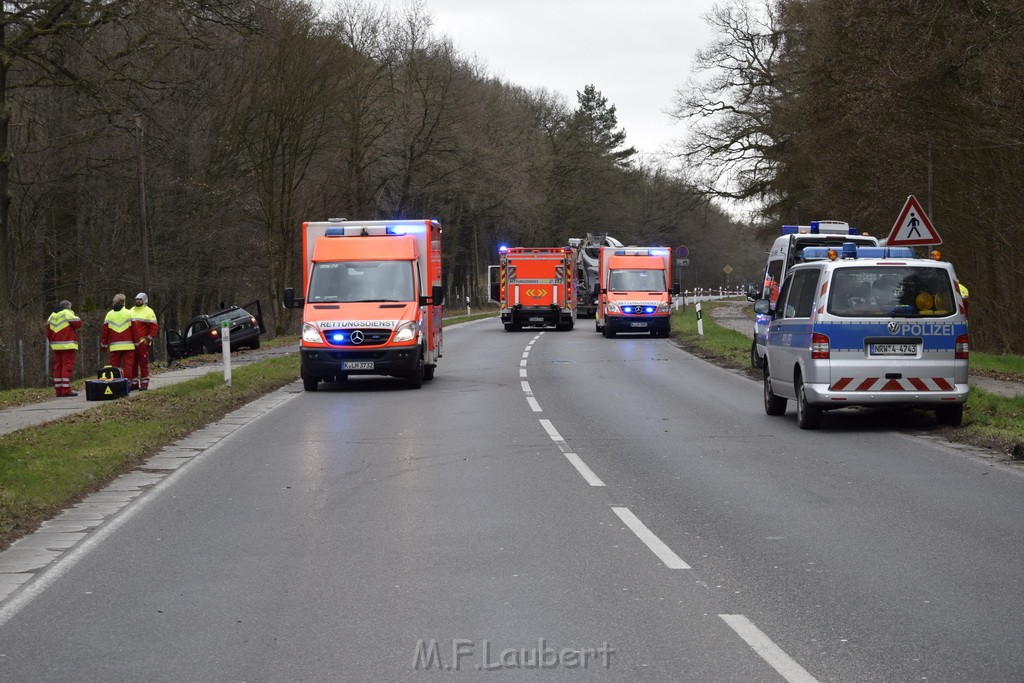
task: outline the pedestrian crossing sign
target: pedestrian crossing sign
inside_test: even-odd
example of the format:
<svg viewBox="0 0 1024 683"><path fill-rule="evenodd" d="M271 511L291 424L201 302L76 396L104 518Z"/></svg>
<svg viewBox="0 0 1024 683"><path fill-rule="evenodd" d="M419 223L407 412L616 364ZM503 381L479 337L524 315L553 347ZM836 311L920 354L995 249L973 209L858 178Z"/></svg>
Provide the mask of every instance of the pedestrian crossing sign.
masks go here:
<svg viewBox="0 0 1024 683"><path fill-rule="evenodd" d="M913 246L936 245L941 244L942 240L914 195L909 195L886 241L886 246Z"/></svg>

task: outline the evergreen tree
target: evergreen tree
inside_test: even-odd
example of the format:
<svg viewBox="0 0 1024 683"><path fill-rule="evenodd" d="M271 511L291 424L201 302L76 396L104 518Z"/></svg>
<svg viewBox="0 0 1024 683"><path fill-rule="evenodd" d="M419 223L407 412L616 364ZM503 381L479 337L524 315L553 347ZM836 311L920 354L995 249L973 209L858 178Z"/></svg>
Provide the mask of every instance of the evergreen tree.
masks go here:
<svg viewBox="0 0 1024 683"><path fill-rule="evenodd" d="M583 92L577 91L578 106L573 115L571 129L578 135L580 139L596 150L600 156L608 158L619 166L625 166L637 152L634 147L620 149L625 142L627 132L623 129L615 130L618 125L615 105L608 106L608 101L593 84L585 85Z"/></svg>

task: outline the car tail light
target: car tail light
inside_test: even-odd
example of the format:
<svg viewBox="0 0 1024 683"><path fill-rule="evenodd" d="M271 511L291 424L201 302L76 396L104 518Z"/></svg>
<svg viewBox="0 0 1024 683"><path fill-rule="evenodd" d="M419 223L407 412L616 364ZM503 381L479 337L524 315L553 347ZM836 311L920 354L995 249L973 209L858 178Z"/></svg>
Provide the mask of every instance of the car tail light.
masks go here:
<svg viewBox="0 0 1024 683"><path fill-rule="evenodd" d="M250 319L251 323L253 326L257 326L257 321L255 317L251 315Z"/></svg>
<svg viewBox="0 0 1024 683"><path fill-rule="evenodd" d="M957 337L955 341L955 359L969 359L969 334L964 334Z"/></svg>
<svg viewBox="0 0 1024 683"><path fill-rule="evenodd" d="M211 328L210 332L210 336L215 338L219 336L219 330L216 328Z"/></svg>
<svg viewBox="0 0 1024 683"><path fill-rule="evenodd" d="M830 345L829 338L825 335L818 333L813 333L811 343L811 355L812 359L830 359Z"/></svg>

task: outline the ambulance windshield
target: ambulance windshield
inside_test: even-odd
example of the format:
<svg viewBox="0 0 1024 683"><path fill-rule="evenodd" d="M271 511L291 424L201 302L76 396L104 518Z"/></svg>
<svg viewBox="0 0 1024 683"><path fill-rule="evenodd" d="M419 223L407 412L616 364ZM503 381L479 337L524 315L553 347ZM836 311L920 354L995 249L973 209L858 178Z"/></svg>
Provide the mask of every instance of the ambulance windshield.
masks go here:
<svg viewBox="0 0 1024 683"><path fill-rule="evenodd" d="M946 316L954 314L956 304L953 294L949 273L945 268L906 266L865 266L861 267L838 268L833 271L828 304L828 312L833 315L847 317L865 317L872 318Z"/></svg>
<svg viewBox="0 0 1024 683"><path fill-rule="evenodd" d="M646 269L640 270L632 269L630 270L612 270L609 275L608 289L618 291L638 291L661 292L667 291L665 282L664 271L657 269Z"/></svg>
<svg viewBox="0 0 1024 683"><path fill-rule="evenodd" d="M357 262L333 262L315 263L307 300L312 303L391 302L407 302L415 300L414 289L413 264L407 261L361 261Z"/></svg>

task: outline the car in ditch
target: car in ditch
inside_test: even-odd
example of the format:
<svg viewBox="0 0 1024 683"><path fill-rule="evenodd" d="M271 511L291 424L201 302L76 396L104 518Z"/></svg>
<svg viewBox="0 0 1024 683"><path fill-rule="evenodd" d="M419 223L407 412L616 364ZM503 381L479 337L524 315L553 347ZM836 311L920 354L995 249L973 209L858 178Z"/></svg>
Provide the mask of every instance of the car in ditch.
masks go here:
<svg viewBox="0 0 1024 683"><path fill-rule="evenodd" d="M232 306L213 313L200 315L190 320L183 331L168 330L166 334L168 355L169 359L183 358L194 355L220 353L223 348L224 325L229 329L230 348L232 351L242 348L259 349L264 328L261 319L249 312L248 308ZM258 311L258 302L254 302Z"/></svg>

